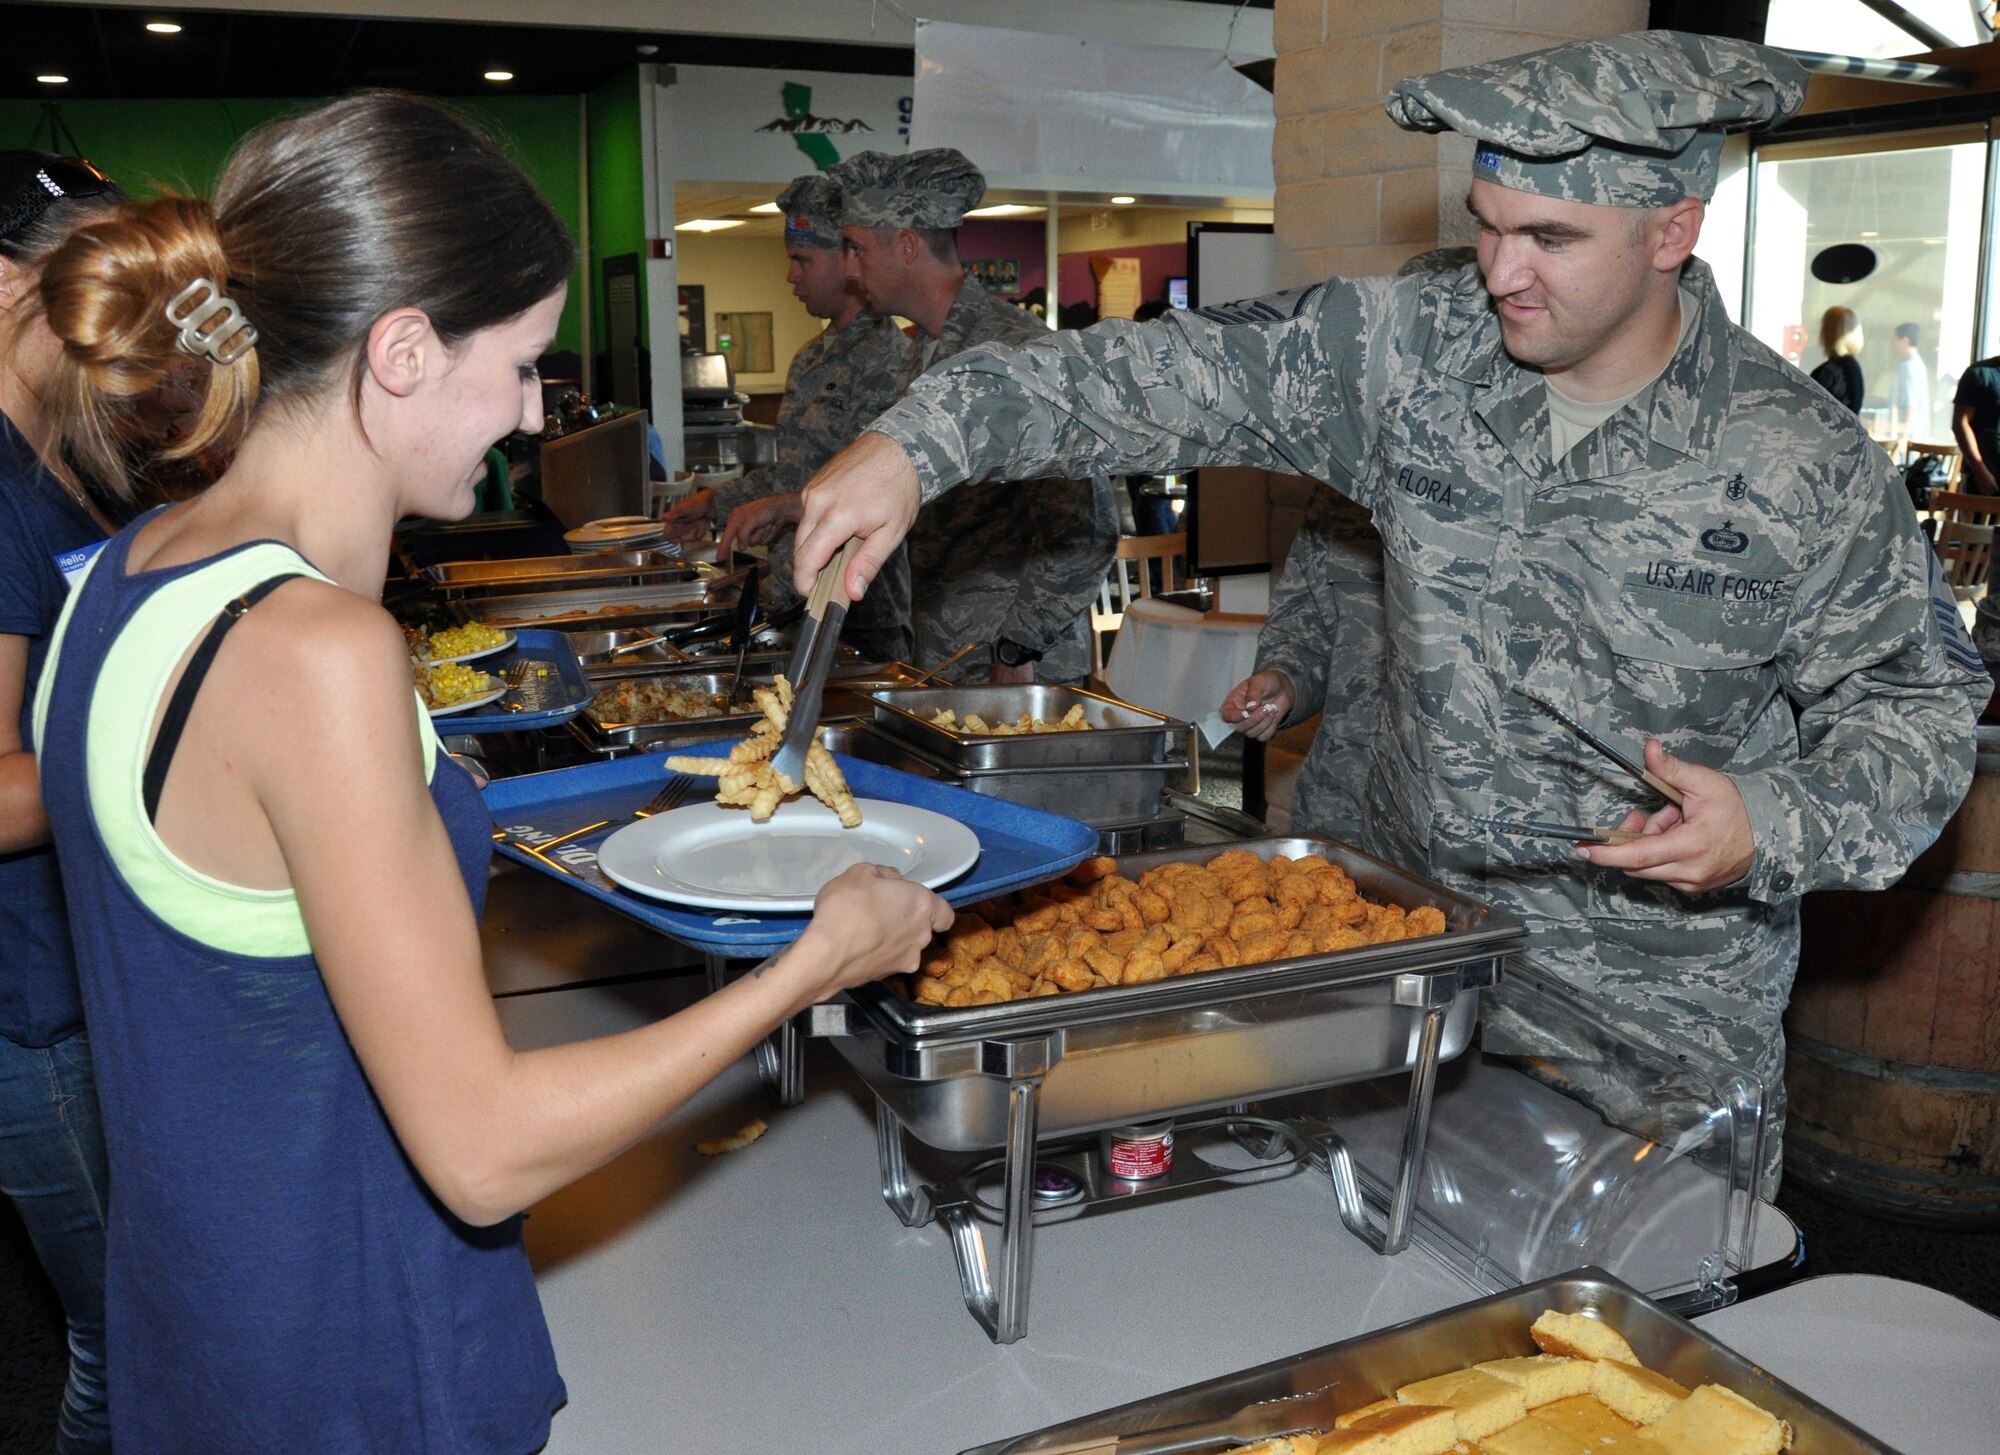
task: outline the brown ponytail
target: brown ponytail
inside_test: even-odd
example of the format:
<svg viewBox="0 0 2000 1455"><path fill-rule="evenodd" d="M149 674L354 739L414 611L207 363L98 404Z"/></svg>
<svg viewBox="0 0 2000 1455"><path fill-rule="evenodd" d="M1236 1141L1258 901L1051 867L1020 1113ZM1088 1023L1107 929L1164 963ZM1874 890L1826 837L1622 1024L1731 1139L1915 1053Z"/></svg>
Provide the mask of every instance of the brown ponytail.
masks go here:
<svg viewBox="0 0 2000 1455"><path fill-rule="evenodd" d="M43 263L40 292L45 319L64 347L46 407L60 451L86 478L128 501L133 498L130 442L138 402L163 384L178 351L177 328L166 321L167 303L195 277L227 278L228 267L210 206L199 199L170 197L124 205L108 217L79 228ZM200 419L187 436L159 453L170 461L234 449L259 390L255 350L232 366L211 368Z"/></svg>
<svg viewBox="0 0 2000 1455"><path fill-rule="evenodd" d="M560 219L502 150L470 122L436 103L402 93L375 91L351 95L253 132L239 145L217 186L214 205L179 198L132 205L72 236L44 264L41 290L49 323L66 347L50 412L59 445L81 468L130 498L133 486L119 446L119 425L135 399L159 383L178 344L163 311L174 296L199 276L215 281L258 331L258 343L239 363L213 366L200 424L167 457L233 450L253 410L316 405L341 388L357 406L366 366L362 351L373 322L400 306L421 309L446 345L518 316L562 287L576 265L576 249Z"/></svg>

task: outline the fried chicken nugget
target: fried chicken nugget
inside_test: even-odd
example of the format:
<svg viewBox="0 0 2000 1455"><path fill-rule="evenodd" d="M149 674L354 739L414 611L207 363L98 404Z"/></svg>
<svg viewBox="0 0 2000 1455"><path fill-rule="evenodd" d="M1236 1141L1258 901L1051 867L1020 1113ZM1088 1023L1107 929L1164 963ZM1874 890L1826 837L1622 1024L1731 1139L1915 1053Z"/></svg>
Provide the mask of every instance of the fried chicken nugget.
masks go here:
<svg viewBox="0 0 2000 1455"><path fill-rule="evenodd" d="M1270 875L1261 872L1225 876L1220 880L1223 896L1233 902L1240 902L1252 898L1269 898L1273 885Z"/></svg>
<svg viewBox="0 0 2000 1455"><path fill-rule="evenodd" d="M1448 926L1443 912L1432 906L1421 906L1409 912L1405 921L1408 934L1412 938L1429 936L1444 933Z"/></svg>
<svg viewBox="0 0 2000 1455"><path fill-rule="evenodd" d="M1087 886L1097 881L1118 874L1118 865L1116 859L1110 856L1100 855L1085 860L1071 869L1067 877L1070 882L1078 886Z"/></svg>
<svg viewBox="0 0 2000 1455"><path fill-rule="evenodd" d="M1061 916L1062 906L1052 901L1043 901L1030 908L1026 908L1015 916L1014 927L1024 934L1045 933L1056 928Z"/></svg>
<svg viewBox="0 0 2000 1455"><path fill-rule="evenodd" d="M1280 877L1275 886L1273 898L1278 905L1297 905L1303 908L1320 902L1314 875L1295 871Z"/></svg>
<svg viewBox="0 0 2000 1455"><path fill-rule="evenodd" d="M1289 933L1283 929L1274 927L1250 932L1237 940L1242 964L1257 964L1284 957L1290 938Z"/></svg>
<svg viewBox="0 0 2000 1455"><path fill-rule="evenodd" d="M1067 992L1091 988L1098 983L1095 975L1089 967L1074 959L1058 959L1048 966L1043 977Z"/></svg>
<svg viewBox="0 0 2000 1455"><path fill-rule="evenodd" d="M1204 942L1205 949L1220 965L1233 968L1243 963L1242 957L1236 942L1226 934L1217 933L1209 936Z"/></svg>
<svg viewBox="0 0 2000 1455"><path fill-rule="evenodd" d="M1134 895L1134 901L1145 923L1149 925L1157 925L1167 922L1171 916L1171 905L1164 895L1148 889L1137 889Z"/></svg>
<svg viewBox="0 0 2000 1455"><path fill-rule="evenodd" d="M1083 959L1085 964L1100 977L1109 983L1117 983L1121 977L1126 958L1101 945L1087 951Z"/></svg>
<svg viewBox="0 0 2000 1455"><path fill-rule="evenodd" d="M951 954L956 958L977 961L994 955L998 939L993 927L976 913L960 912L947 935L946 944Z"/></svg>
<svg viewBox="0 0 2000 1455"><path fill-rule="evenodd" d="M1149 983L1166 977L1167 973L1162 956L1151 952L1138 952L1129 957L1123 967L1119 979L1121 984L1134 984Z"/></svg>
<svg viewBox="0 0 2000 1455"><path fill-rule="evenodd" d="M1215 954L1204 951L1186 963L1182 971L1183 974L1195 974L1225 968L1221 959Z"/></svg>
<svg viewBox="0 0 2000 1455"><path fill-rule="evenodd" d="M1315 953L1329 953L1366 946L1370 942L1367 936L1359 930L1345 926L1337 926L1314 936Z"/></svg>
<svg viewBox="0 0 2000 1455"><path fill-rule="evenodd" d="M1202 943L1198 938L1188 937L1176 941L1159 954L1163 967L1168 976L1187 973L1189 966L1203 949Z"/></svg>
<svg viewBox="0 0 2000 1455"><path fill-rule="evenodd" d="M1224 876L1247 872L1265 872L1265 860L1249 850L1237 848L1224 851L1205 865L1209 873Z"/></svg>
<svg viewBox="0 0 2000 1455"><path fill-rule="evenodd" d="M918 1004L945 1005L951 990L942 981L934 979L922 979L915 985L912 997Z"/></svg>
<svg viewBox="0 0 2000 1455"><path fill-rule="evenodd" d="M1240 905L1229 920L1227 931L1230 938L1240 941L1249 935L1264 931L1281 929L1275 914L1267 903Z"/></svg>

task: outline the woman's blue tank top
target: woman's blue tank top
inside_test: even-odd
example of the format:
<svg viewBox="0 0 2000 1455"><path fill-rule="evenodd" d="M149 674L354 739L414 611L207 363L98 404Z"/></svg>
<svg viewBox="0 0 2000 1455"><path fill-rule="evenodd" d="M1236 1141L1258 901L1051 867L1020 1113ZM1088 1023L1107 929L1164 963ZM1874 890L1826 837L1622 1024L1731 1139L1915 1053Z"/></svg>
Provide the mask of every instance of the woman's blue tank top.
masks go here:
<svg viewBox="0 0 2000 1455"><path fill-rule="evenodd" d="M314 571L286 546L258 542L191 565L126 575L133 526L106 546L66 609L38 702L43 787L60 854L103 1107L112 1183L107 1276L108 1376L115 1445L122 1455L431 1452L525 1455L547 1441L552 1412L565 1398L515 1218L486 1229L460 1223L430 1193L400 1148L335 1015L291 894L223 885L176 859L153 832L139 799L146 745L168 675L227 602L271 575ZM478 911L490 853L490 823L470 778L444 756L418 707L432 762L431 790ZM355 823L355 852L366 852L368 824Z"/></svg>

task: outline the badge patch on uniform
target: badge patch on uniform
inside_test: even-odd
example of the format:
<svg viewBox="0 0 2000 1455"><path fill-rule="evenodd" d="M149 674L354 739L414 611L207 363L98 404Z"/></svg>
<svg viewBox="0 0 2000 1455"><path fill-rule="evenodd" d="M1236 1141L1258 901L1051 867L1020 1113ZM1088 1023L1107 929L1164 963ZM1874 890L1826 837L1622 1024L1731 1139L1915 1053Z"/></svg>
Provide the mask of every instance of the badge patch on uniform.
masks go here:
<svg viewBox="0 0 2000 1455"><path fill-rule="evenodd" d="M1739 472L1730 480L1725 488L1725 495L1731 502L1741 502L1747 494L1747 484L1743 475Z"/></svg>
<svg viewBox="0 0 2000 1455"><path fill-rule="evenodd" d="M1699 538L1701 548L1706 551L1722 554L1739 555L1745 552L1749 544L1749 537L1733 528L1733 522L1726 520L1720 528L1711 528L1703 532Z"/></svg>

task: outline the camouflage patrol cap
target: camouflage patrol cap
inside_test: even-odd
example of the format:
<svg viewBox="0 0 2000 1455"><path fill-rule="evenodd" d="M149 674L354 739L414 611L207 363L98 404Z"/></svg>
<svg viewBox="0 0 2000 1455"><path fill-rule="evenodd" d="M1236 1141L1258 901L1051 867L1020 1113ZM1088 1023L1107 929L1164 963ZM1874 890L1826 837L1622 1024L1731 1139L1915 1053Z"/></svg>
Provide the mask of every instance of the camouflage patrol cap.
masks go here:
<svg viewBox="0 0 2000 1455"><path fill-rule="evenodd" d="M1795 60L1773 48L1733 39L1654 29L1580 42L1497 61L1404 79L1391 90L1385 106L1395 123L1410 130L1459 132L1478 140L1473 173L1501 186L1545 196L1612 206L1653 208L1691 197L1709 200L1716 184L1724 132L1773 124L1793 114L1803 102L1807 74Z"/></svg>
<svg viewBox="0 0 2000 1455"><path fill-rule="evenodd" d="M841 224L848 226L929 229L957 228L966 211L978 205L987 190L983 174L962 153L950 148L933 148L897 156L877 151L862 152L837 164L828 174L840 186L842 198Z"/></svg>
<svg viewBox="0 0 2000 1455"><path fill-rule="evenodd" d="M777 204L784 216L784 242L787 247L802 246L823 249L834 249L840 246L840 222L841 194L838 184L819 172L796 177L778 197Z"/></svg>

